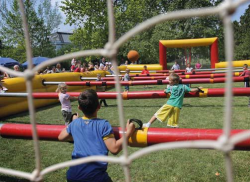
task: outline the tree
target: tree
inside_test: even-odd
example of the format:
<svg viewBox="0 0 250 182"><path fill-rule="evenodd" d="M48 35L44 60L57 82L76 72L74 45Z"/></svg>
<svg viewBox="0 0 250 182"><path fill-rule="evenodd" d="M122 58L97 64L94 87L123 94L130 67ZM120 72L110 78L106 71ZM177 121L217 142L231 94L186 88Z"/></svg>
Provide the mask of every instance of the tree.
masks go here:
<svg viewBox="0 0 250 182"><path fill-rule="evenodd" d="M249 23L250 21L250 4L247 9L243 16L240 17L240 21L239 22L235 21L233 23L234 27L235 47L235 59L238 60L246 60L250 59L250 33L249 35L250 29Z"/></svg>
<svg viewBox="0 0 250 182"><path fill-rule="evenodd" d="M170 39L182 39L214 37L218 35L224 35L221 33L223 30L218 16L209 16L200 18L196 17L180 20L166 22L155 26L135 36L120 48L118 55L120 57L125 57L130 49L134 49L138 51L144 63L154 63L158 62L158 48L159 40ZM61 7L67 17L66 22L72 24L77 24L78 28L71 37L71 41L82 49L90 49L104 47L104 45L108 40L108 24L106 2L105 0L98 1L86 0L64 0ZM129 30L147 19L160 14L178 10L185 9L208 7L214 6L221 2L221 0L217 1L209 0L204 1L194 0L132 0L113 0L114 12L116 23L116 38L120 37ZM175 53L169 53L168 56L174 56L174 54L181 55L181 50L176 50ZM202 55L203 51L197 50L193 53Z"/></svg>
<svg viewBox="0 0 250 182"><path fill-rule="evenodd" d="M49 41L49 37L53 30L57 28L61 22L61 16L57 9L57 5L53 8L49 0L45 0L41 3L37 5L35 0L25 0L24 3L25 9L25 13L27 18L29 29L29 33L31 40L31 44L33 51L34 56L52 56L55 54L53 50L54 49ZM1 6L0 13L0 38L5 46L11 47L22 50L21 60L26 61L24 34L20 12L17 0L10 0L12 1L2 0L0 6ZM13 54L8 56L13 57Z"/></svg>

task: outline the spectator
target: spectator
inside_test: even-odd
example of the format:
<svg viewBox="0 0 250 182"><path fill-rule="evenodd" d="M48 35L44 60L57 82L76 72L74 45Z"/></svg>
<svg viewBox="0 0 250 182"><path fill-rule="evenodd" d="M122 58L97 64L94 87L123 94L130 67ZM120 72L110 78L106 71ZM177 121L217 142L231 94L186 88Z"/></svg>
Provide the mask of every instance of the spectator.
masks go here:
<svg viewBox="0 0 250 182"><path fill-rule="evenodd" d="M94 68L94 70L99 70L99 66L97 65L95 65Z"/></svg>
<svg viewBox="0 0 250 182"><path fill-rule="evenodd" d="M74 57L71 62L71 65L76 65L76 59Z"/></svg>
<svg viewBox="0 0 250 182"><path fill-rule="evenodd" d="M57 67L53 66L51 72L52 73L56 73L56 68Z"/></svg>
<svg viewBox="0 0 250 182"><path fill-rule="evenodd" d="M61 64L59 62L56 66L56 73L58 73L62 72L61 68Z"/></svg>
<svg viewBox="0 0 250 182"><path fill-rule="evenodd" d="M106 90L106 86L96 86L96 91L99 92L105 92ZM108 107L108 104L107 104L105 99L100 99L100 105L101 107L103 102L104 104L105 105L103 106ZM95 81L103 81L102 77L101 79L101 74L97 74L97 80Z"/></svg>
<svg viewBox="0 0 250 182"><path fill-rule="evenodd" d="M94 71L94 66L92 62L89 62L88 67L89 65L88 70L89 71Z"/></svg>
<svg viewBox="0 0 250 182"><path fill-rule="evenodd" d="M188 62L186 69L185 68L185 73L192 73L193 69Z"/></svg>
<svg viewBox="0 0 250 182"><path fill-rule="evenodd" d="M178 63L177 62L176 60L174 64L171 69L172 70L180 70L180 67Z"/></svg>
<svg viewBox="0 0 250 182"><path fill-rule="evenodd" d="M52 71L48 65L47 67L44 71L43 73L45 74L49 74L53 72Z"/></svg>
<svg viewBox="0 0 250 182"><path fill-rule="evenodd" d="M101 65L105 66L106 64L105 58L103 56L100 62L100 67Z"/></svg>
<svg viewBox="0 0 250 182"><path fill-rule="evenodd" d="M195 69L201 69L202 67L202 66L199 62L198 60L197 63L195 65Z"/></svg>
<svg viewBox="0 0 250 182"><path fill-rule="evenodd" d="M123 81L130 81L130 75L129 77L130 70L128 69L126 69L126 73L123 78ZM129 87L127 84L125 87L125 92L128 92L129 91Z"/></svg>
<svg viewBox="0 0 250 182"><path fill-rule="evenodd" d="M74 64L71 66L70 71L73 72L74 72L77 66L77 62L75 61L74 60Z"/></svg>
<svg viewBox="0 0 250 182"><path fill-rule="evenodd" d="M5 78L15 78L16 76L9 74L5 72L4 75ZM19 65L14 65L13 69L15 70L13 71L21 71L19 69Z"/></svg>

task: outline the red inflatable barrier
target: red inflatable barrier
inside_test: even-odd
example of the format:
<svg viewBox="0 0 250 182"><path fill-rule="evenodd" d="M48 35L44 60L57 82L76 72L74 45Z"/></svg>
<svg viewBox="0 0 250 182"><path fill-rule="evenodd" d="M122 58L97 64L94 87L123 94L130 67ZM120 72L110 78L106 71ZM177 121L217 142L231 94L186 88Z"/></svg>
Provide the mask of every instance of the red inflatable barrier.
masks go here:
<svg viewBox="0 0 250 182"><path fill-rule="evenodd" d="M224 73L220 73L216 74L208 74L192 75L180 75L179 74L180 78L184 79L197 78L195 79L208 78L212 78L210 79L221 77L226 77L226 74ZM164 80L168 77L166 76L157 76L151 75L153 76L136 76L130 78L133 80ZM103 77L102 79L105 81L114 81L114 77ZM235 76L239 76L239 72L236 72L232 75Z"/></svg>
<svg viewBox="0 0 250 182"><path fill-rule="evenodd" d="M99 99L116 99L118 94L122 95L123 100L132 99L145 99L162 98L166 98L170 96L169 94L164 93L164 90L154 90L152 91L140 91L124 92L120 93L114 92L97 92ZM202 91L204 92L193 92L187 93L186 92L185 97L223 97L225 93L225 89L223 88L211 88L207 89L203 88ZM34 93L32 94L34 99L57 99L58 97L58 93L52 92L44 92L40 93ZM233 88L233 95L236 96L250 96L250 88ZM27 97L27 93L1 93L0 96L9 97ZM67 92L70 96L74 97L78 97L80 93L81 92Z"/></svg>
<svg viewBox="0 0 250 182"><path fill-rule="evenodd" d="M69 86L110 86L114 86L115 85L115 81L73 81L71 82L64 82ZM165 79L166 80L147 80L129 81L120 81L120 83L122 86L126 86L126 85L130 86L137 85L154 85L169 84L169 81ZM220 78L212 78L214 79L209 78L191 79L186 79L180 80L180 83L187 84L207 83L222 83L226 82L226 78L224 77ZM233 82L244 82L244 81L248 82L249 81L249 77L233 77ZM44 82L45 85L49 84L52 85L57 85L61 82Z"/></svg>
<svg viewBox="0 0 250 182"><path fill-rule="evenodd" d="M143 147L161 143L181 141L204 140L217 140L222 133L222 129L189 129L185 128L181 129L177 128L172 129L164 128L146 128L142 130L138 130L134 135L133 138L130 142L129 146L139 147ZM32 139L32 126L29 124L0 124L0 136L8 138L15 138ZM37 125L37 132L40 140L47 140L58 141L58 137L60 133L65 127L65 125ZM235 149L240 150L250 150L250 139L245 140L235 145ZM118 139L122 136L122 131L120 127L112 127L116 138ZM242 130L238 129L231 131L231 136L236 134L248 130Z"/></svg>

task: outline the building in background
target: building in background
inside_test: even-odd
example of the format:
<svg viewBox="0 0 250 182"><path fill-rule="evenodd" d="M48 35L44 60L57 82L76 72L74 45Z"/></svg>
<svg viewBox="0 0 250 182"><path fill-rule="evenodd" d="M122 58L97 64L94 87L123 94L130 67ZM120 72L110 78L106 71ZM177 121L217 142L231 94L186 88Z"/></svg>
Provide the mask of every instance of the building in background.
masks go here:
<svg viewBox="0 0 250 182"><path fill-rule="evenodd" d="M60 32L54 32L56 33L51 34L50 39L51 43L55 46L56 51L60 49L65 45L71 44L71 42L69 38L69 36L73 34L74 33Z"/></svg>

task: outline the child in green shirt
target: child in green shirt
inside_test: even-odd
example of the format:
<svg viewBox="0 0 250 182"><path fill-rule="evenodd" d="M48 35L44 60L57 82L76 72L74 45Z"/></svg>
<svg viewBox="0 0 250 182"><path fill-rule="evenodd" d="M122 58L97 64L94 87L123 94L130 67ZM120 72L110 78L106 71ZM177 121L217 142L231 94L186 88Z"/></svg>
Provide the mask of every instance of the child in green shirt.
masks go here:
<svg viewBox="0 0 250 182"><path fill-rule="evenodd" d="M165 91L165 93L170 93L171 95L169 99L166 104L163 105L153 116L148 123L146 123L142 126L146 127L150 127L151 124L157 119L162 122L165 122L169 117L168 121L167 126L174 128L178 128L178 122L180 110L182 107L185 93L191 92L195 92L199 91L202 87L190 89L187 85L179 84L180 76L174 73L169 76L169 85L170 85Z"/></svg>

